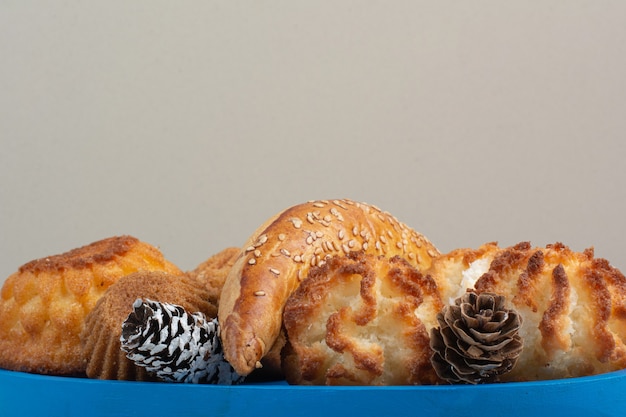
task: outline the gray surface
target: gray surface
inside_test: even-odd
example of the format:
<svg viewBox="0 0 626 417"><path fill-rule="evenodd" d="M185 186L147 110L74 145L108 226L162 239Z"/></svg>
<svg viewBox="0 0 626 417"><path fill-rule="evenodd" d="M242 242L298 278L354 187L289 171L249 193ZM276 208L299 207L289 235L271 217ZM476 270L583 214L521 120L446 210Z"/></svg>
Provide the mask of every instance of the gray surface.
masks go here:
<svg viewBox="0 0 626 417"><path fill-rule="evenodd" d="M590 245L619 268L626 268L624 165L626 116L626 3L617 1L513 2L214 2L77 2L4 2L0 16L0 238L0 281L31 259L52 255L111 235L130 234L160 247L168 259L188 270L225 246L239 246L265 218L286 207L309 199L346 197L375 204L427 235L443 251L495 240L506 246L526 239L539 246L559 240L579 251Z"/></svg>

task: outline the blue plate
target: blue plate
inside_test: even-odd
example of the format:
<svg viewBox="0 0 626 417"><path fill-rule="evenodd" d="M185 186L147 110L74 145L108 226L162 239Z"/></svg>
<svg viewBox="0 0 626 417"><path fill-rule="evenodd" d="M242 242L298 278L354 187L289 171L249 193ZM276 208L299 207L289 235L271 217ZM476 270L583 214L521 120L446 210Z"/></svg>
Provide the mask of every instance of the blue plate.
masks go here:
<svg viewBox="0 0 626 417"><path fill-rule="evenodd" d="M475 417L482 415L535 417L543 415L592 416L626 416L626 370L588 377L546 381L465 386L319 387L290 386L283 382L232 386L225 386L94 380L78 378L47 376L0 370L0 416L107 416L165 416L169 417L200 416L261 416L270 415L274 417L321 416L429 416Z"/></svg>

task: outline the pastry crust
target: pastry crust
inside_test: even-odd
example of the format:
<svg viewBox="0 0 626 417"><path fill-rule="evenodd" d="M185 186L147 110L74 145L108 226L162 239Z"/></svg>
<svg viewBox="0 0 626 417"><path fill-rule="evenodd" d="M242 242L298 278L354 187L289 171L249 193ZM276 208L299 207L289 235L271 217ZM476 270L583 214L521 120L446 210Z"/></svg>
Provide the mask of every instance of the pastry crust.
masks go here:
<svg viewBox="0 0 626 417"><path fill-rule="evenodd" d="M274 216L256 230L243 247L239 257L226 279L221 296L218 315L226 358L240 375L247 375L260 365L261 360L273 346L281 329L283 308L287 299L307 275L311 267L322 265L333 255L344 255L352 251L362 250L367 253L391 257L397 255L403 256L412 265L420 269L427 269L439 252L429 240L389 214L373 206L348 200L318 200L294 206Z"/></svg>
<svg viewBox="0 0 626 417"><path fill-rule="evenodd" d="M283 364L287 381L292 384L319 385L396 385L431 384L440 382L431 364L430 331L437 323L436 317L443 305L436 284L430 276L423 275L403 258L396 256L390 259L382 256L367 255L362 252L354 252L344 256L332 257L324 266L312 268L309 275L287 301L284 312L284 323L289 343Z"/></svg>
<svg viewBox="0 0 626 417"><path fill-rule="evenodd" d="M604 259L595 258L593 248L577 253L561 243L550 244L543 248L531 246L527 241L507 248L498 248L493 244L489 244L487 250L457 250L438 259L430 272L438 283L444 281L460 282L459 273L469 269L469 264L463 260L466 255L475 260L487 259L485 270L472 272L476 279L473 286L477 292L489 292L504 295L510 308L515 308L523 319L520 333L525 344L515 368L501 377L502 381L522 381L552 379L592 375L626 368L626 277Z"/></svg>
<svg viewBox="0 0 626 417"><path fill-rule="evenodd" d="M105 239L61 254L32 261L20 267L18 271L7 278L0 293L0 368L46 374L82 374L86 368L81 356L79 335L83 328L85 316L89 313L106 289L123 276L140 270L155 270L178 274L183 273L175 265L165 259L158 249L131 236L122 236Z"/></svg>

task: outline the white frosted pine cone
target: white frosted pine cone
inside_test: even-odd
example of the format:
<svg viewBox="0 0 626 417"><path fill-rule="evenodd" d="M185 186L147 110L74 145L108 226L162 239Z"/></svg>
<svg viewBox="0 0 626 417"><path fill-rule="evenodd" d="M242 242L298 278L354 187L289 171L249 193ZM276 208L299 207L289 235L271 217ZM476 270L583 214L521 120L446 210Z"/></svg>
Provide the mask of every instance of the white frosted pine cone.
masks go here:
<svg viewBox="0 0 626 417"><path fill-rule="evenodd" d="M194 383L223 384L227 385L240 383L243 379L224 358L219 333L219 325L216 318L208 321L202 313L190 313L180 306L148 300L137 299L133 304L133 311L122 325L121 346L127 357L137 365L145 367L147 371L154 374L164 381Z"/></svg>

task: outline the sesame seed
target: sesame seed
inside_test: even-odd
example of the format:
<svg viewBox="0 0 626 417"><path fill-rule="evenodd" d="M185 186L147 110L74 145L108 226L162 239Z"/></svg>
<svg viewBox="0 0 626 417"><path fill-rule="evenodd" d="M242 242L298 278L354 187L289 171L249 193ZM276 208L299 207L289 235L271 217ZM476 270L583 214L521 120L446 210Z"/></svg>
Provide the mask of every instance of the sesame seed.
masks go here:
<svg viewBox="0 0 626 417"><path fill-rule="evenodd" d="M333 206L330 210L330 213L334 216L340 221L343 221L344 219L340 212L335 208Z"/></svg>
<svg viewBox="0 0 626 417"><path fill-rule="evenodd" d="M323 237L323 233L321 231L317 231L315 234L316 238L320 238Z"/></svg>
<svg viewBox="0 0 626 417"><path fill-rule="evenodd" d="M349 245L343 244L342 247L343 250L346 254L350 252L350 250L348 246Z"/></svg>
<svg viewBox="0 0 626 417"><path fill-rule="evenodd" d="M253 258L252 258L248 260L248 264L251 265L252 265L256 264L256 260Z"/></svg>
<svg viewBox="0 0 626 417"><path fill-rule="evenodd" d="M408 255L409 259L413 259L412 260L416 258L415 254L411 252Z"/></svg>
<svg viewBox="0 0 626 417"><path fill-rule="evenodd" d="M280 271L274 268L270 268L269 271L274 274L276 275L280 275Z"/></svg>
<svg viewBox="0 0 626 417"><path fill-rule="evenodd" d="M389 230L388 229L387 234L390 238L393 238L393 235L391 231Z"/></svg>
<svg viewBox="0 0 626 417"><path fill-rule="evenodd" d="M280 250L281 253L286 256L290 256L290 252L286 249L285 250L284 248Z"/></svg>
<svg viewBox="0 0 626 417"><path fill-rule="evenodd" d="M303 279L302 270L300 269L298 269L297 274L298 281L302 281Z"/></svg>
<svg viewBox="0 0 626 417"><path fill-rule="evenodd" d="M254 294L256 296L264 296L266 295L265 291L255 291Z"/></svg>
<svg viewBox="0 0 626 417"><path fill-rule="evenodd" d="M261 251L257 249L254 251L254 255L257 257L260 257L261 255Z"/></svg>
<svg viewBox="0 0 626 417"><path fill-rule="evenodd" d="M397 242L396 243L396 247L399 249L403 248L402 247L402 243L399 241Z"/></svg>
<svg viewBox="0 0 626 417"><path fill-rule="evenodd" d="M321 254L323 251L324 250L320 247L319 247L315 249L314 254L317 255Z"/></svg>
<svg viewBox="0 0 626 417"><path fill-rule="evenodd" d="M259 237L253 246L258 247L262 245L267 242L268 238L266 234L264 234L260 236Z"/></svg>
<svg viewBox="0 0 626 417"><path fill-rule="evenodd" d="M316 264L317 259L316 256L312 256L311 259L311 266L315 266Z"/></svg>
<svg viewBox="0 0 626 417"><path fill-rule="evenodd" d="M342 229L341 228L338 232L338 238L341 240L343 240L345 236L345 231Z"/></svg>
<svg viewBox="0 0 626 417"><path fill-rule="evenodd" d="M325 207L325 204L322 202L317 202L313 204L314 207L321 208Z"/></svg>
<svg viewBox="0 0 626 417"><path fill-rule="evenodd" d="M311 245L313 242L313 238L310 234L306 239L306 243L309 245Z"/></svg>
<svg viewBox="0 0 626 417"><path fill-rule="evenodd" d="M332 224L328 221L324 220L319 220L319 221L323 226L328 227Z"/></svg>
<svg viewBox="0 0 626 417"><path fill-rule="evenodd" d="M359 231L357 226L354 226L352 230L353 235L356 236L359 234Z"/></svg>
<svg viewBox="0 0 626 417"><path fill-rule="evenodd" d="M367 242L364 242L362 246L363 250L367 250L369 246Z"/></svg>
<svg viewBox="0 0 626 417"><path fill-rule="evenodd" d="M246 248L246 252L254 251L255 249L255 247L254 246L250 246Z"/></svg>
<svg viewBox="0 0 626 417"><path fill-rule="evenodd" d="M385 236L383 234L382 236L381 234L380 239L381 242L386 244L387 242L387 240Z"/></svg>
<svg viewBox="0 0 626 417"><path fill-rule="evenodd" d="M381 250L381 246L379 241L376 241L375 246L375 247L377 250Z"/></svg>
<svg viewBox="0 0 626 417"><path fill-rule="evenodd" d="M333 203L334 204L341 208L345 210L348 208L344 205L338 200L334 200Z"/></svg>
<svg viewBox="0 0 626 417"><path fill-rule="evenodd" d="M323 219L324 221L329 222L333 219L332 218L330 215L327 215L323 217Z"/></svg>
<svg viewBox="0 0 626 417"><path fill-rule="evenodd" d="M290 220L295 228L298 229L300 229L302 225L302 220L298 218L292 218Z"/></svg>
<svg viewBox="0 0 626 417"><path fill-rule="evenodd" d="M293 258L294 261L299 263L300 261L301 263L302 259L300 255L295 255Z"/></svg>
<svg viewBox="0 0 626 417"><path fill-rule="evenodd" d="M348 243L349 248L354 248L356 244L356 241L353 239L351 239Z"/></svg>
<svg viewBox="0 0 626 417"><path fill-rule="evenodd" d="M435 257L438 255L431 249L430 249L426 252L428 252L428 255L432 256L430 257Z"/></svg>
<svg viewBox="0 0 626 417"><path fill-rule="evenodd" d="M314 224L313 214L309 212L309 214L308 212L306 218L309 223Z"/></svg>
<svg viewBox="0 0 626 417"><path fill-rule="evenodd" d="M286 235L281 233L281 234L278 235L278 238L280 241L284 241L286 239Z"/></svg>

